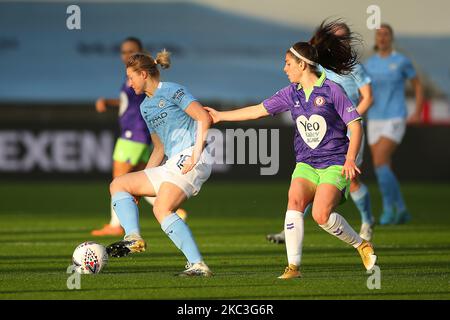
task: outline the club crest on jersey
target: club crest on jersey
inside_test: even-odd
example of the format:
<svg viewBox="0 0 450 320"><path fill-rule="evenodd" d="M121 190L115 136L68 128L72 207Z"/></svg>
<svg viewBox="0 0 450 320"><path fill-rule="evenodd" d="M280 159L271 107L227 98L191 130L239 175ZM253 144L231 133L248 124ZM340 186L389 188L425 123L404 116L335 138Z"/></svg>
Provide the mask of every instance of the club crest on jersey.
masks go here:
<svg viewBox="0 0 450 320"><path fill-rule="evenodd" d="M324 97L320 96L319 96L314 99L314 104L316 107L320 107L324 105L326 101Z"/></svg>
<svg viewBox="0 0 450 320"><path fill-rule="evenodd" d="M165 105L165 101L162 99L161 99L158 104L159 109L160 108L163 108Z"/></svg>

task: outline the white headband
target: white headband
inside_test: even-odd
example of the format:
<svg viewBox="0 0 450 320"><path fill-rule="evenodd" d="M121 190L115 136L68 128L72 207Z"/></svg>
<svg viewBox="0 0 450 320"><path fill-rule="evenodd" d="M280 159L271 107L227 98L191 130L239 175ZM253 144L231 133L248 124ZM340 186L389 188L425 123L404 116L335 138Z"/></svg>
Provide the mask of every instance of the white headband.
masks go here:
<svg viewBox="0 0 450 320"><path fill-rule="evenodd" d="M306 58L301 55L292 47L289 49L291 53L292 53L297 57L310 65L315 66L319 65L317 63L310 60Z"/></svg>

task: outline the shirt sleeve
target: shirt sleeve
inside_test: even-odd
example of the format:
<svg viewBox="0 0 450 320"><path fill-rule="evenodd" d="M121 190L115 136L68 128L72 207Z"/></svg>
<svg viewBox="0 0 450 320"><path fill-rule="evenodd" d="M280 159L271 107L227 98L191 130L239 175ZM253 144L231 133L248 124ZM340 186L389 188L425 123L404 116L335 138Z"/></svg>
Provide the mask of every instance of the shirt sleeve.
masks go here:
<svg viewBox="0 0 450 320"><path fill-rule="evenodd" d="M405 58L405 61L402 69L402 73L405 79L410 79L415 78L417 74L412 62L409 58Z"/></svg>
<svg viewBox="0 0 450 320"><path fill-rule="evenodd" d="M356 109L356 108L351 101L347 96L343 90L343 89L336 85L333 89L331 96L333 103L334 107L336 111L347 126L351 122L362 119Z"/></svg>
<svg viewBox="0 0 450 320"><path fill-rule="evenodd" d="M371 83L371 79L364 67L363 65L359 64L357 64L354 69L353 74L356 83L358 88L360 88L366 85Z"/></svg>
<svg viewBox="0 0 450 320"><path fill-rule="evenodd" d="M184 111L192 102L197 100L197 99L193 97L191 93L184 87L179 85L177 85L172 87L169 91L169 98Z"/></svg>
<svg viewBox="0 0 450 320"><path fill-rule="evenodd" d="M269 114L273 116L275 115L289 110L292 104L289 92L290 92L291 88L290 86L289 86L282 89L277 92L271 97L263 101L263 105Z"/></svg>

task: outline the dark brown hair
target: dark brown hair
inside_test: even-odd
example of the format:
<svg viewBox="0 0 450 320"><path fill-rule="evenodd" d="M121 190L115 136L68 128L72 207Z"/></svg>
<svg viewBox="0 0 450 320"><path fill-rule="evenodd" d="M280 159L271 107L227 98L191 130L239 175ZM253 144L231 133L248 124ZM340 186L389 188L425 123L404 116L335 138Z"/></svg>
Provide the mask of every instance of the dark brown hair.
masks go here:
<svg viewBox="0 0 450 320"><path fill-rule="evenodd" d="M342 20L336 20L329 22L323 21L317 29L309 42L298 42L292 46L299 54L312 61L338 74L346 74L350 73L358 62L359 58L359 54L355 48L356 44L361 42L358 36L356 36ZM346 31L343 35L336 35L336 31L342 28ZM309 65L312 71L318 73L317 67Z"/></svg>
<svg viewBox="0 0 450 320"><path fill-rule="evenodd" d="M135 37L128 37L122 41L122 43L129 42L134 42L138 47L139 51L143 51L143 46L141 40Z"/></svg>

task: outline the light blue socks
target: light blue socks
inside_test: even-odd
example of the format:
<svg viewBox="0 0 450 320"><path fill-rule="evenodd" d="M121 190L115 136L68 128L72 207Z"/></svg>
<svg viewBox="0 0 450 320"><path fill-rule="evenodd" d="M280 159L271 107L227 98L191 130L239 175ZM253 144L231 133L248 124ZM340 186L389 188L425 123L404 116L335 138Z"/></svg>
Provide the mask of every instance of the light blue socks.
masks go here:
<svg viewBox="0 0 450 320"><path fill-rule="evenodd" d="M383 199L383 208L384 212L394 212L394 208L398 212L402 212L406 210L406 206L403 199L398 181L394 174L388 165L384 165L375 169L375 171L379 184Z"/></svg>
<svg viewBox="0 0 450 320"><path fill-rule="evenodd" d="M193 264L202 261L202 257L194 240L191 232L189 228L186 224L176 213L172 213L163 220L161 224L161 228L168 236L176 246L179 249L183 252L189 262ZM112 203L114 210L118 217L122 226L125 230L126 235L135 234L140 234L139 221L139 213L138 208L134 200L133 196L126 192L117 192L112 197Z"/></svg>
<svg viewBox="0 0 450 320"><path fill-rule="evenodd" d="M374 219L372 215L370 200L370 198L367 186L361 183L360 187L357 191L353 192L350 193L351 197L359 211L361 216L362 222L363 223L372 224L374 223Z"/></svg>
<svg viewBox="0 0 450 320"><path fill-rule="evenodd" d="M134 200L133 196L126 192L116 192L112 197L112 205L115 212L119 219L122 226L125 230L125 235L136 234L140 234L139 223L139 213L138 208Z"/></svg>
<svg viewBox="0 0 450 320"><path fill-rule="evenodd" d="M199 262L203 260L196 243L190 230L188 226L175 212L169 215L162 221L161 226L162 229L168 236L176 246L177 248L181 250L189 262L192 264Z"/></svg>

